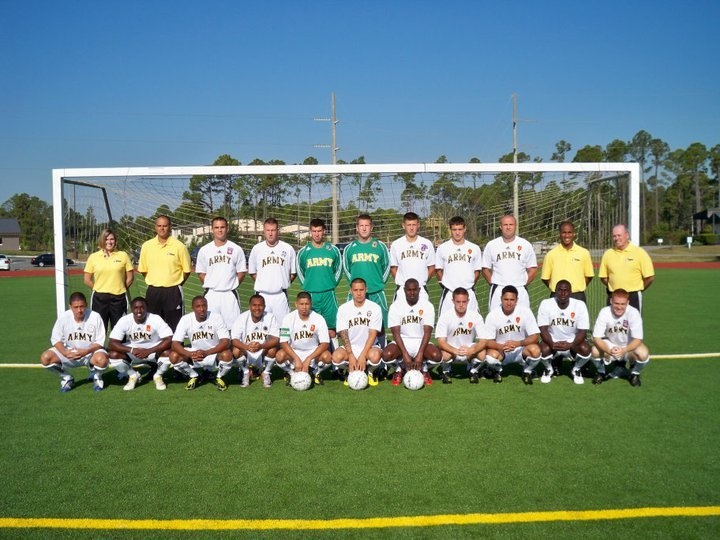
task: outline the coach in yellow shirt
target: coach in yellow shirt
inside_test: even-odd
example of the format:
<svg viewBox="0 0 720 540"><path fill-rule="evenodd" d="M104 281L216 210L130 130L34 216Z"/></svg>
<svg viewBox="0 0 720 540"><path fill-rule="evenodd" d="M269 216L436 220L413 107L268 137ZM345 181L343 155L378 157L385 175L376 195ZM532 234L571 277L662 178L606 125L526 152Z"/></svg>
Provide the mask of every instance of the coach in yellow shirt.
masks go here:
<svg viewBox="0 0 720 540"><path fill-rule="evenodd" d="M138 271L144 276L147 287L146 298L149 312L160 315L174 331L180 319L184 313L184 304L182 286L189 276L191 271L191 262L189 252L184 244L171 236L171 222L169 216L161 215L156 218L155 223L156 236L142 245L138 266Z"/></svg>
<svg viewBox="0 0 720 540"><path fill-rule="evenodd" d="M542 264L541 280L549 287L552 296L554 296L557 283L561 280L566 280L570 282L572 291L571 296L584 302L586 301L585 289L595 275L589 250L575 244L575 228L573 223L569 221L564 221L559 224L560 244L548 252Z"/></svg>
<svg viewBox="0 0 720 540"><path fill-rule="evenodd" d="M655 278L654 268L651 259L645 250L631 243L629 233L625 225L620 224L613 227L613 236L614 248L608 249L603 255L598 274L602 282L608 289L608 295L618 289L624 289L630 293L630 305L641 311L642 303L642 292L651 286Z"/></svg>
<svg viewBox="0 0 720 540"><path fill-rule="evenodd" d="M84 269L84 283L92 290L91 309L100 314L107 330L117 322L128 310L128 304L127 291L134 279L134 275L132 263L126 252L117 250L117 235L112 229L104 229L99 236L98 241L99 250L89 256Z"/></svg>

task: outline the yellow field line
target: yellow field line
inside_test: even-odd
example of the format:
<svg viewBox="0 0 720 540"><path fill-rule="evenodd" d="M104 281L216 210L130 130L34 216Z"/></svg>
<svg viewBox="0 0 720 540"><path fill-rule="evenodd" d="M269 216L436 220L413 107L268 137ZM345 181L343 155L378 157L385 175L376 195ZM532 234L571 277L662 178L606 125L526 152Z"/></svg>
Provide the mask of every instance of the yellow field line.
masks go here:
<svg viewBox="0 0 720 540"><path fill-rule="evenodd" d="M304 530L358 529L468 525L543 522L609 520L662 517L689 517L720 516L720 506L700 507L669 507L593 510L481 514L455 514L354 519L303 520L297 519L271 519L209 520L205 519L173 520L88 519L36 518L0 518L0 528L27 528L126 530L269 530L275 529Z"/></svg>

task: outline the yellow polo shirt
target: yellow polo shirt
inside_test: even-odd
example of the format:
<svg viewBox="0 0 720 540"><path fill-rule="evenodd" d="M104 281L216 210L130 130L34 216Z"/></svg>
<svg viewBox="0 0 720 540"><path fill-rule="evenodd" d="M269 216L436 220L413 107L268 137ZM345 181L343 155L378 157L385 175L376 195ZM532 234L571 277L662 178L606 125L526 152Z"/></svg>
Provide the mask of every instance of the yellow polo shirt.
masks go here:
<svg viewBox="0 0 720 540"><path fill-rule="evenodd" d="M586 288L586 277L591 279L594 275L594 271L590 254L588 250L574 243L570 249L566 249L560 244L548 252L543 262L542 267L541 280L549 280L549 286L551 291L555 291L556 287L558 281L565 279L569 281L573 292L583 292Z"/></svg>
<svg viewBox="0 0 720 540"><path fill-rule="evenodd" d="M161 244L156 236L142 245L138 266L138 271L145 274L145 284L160 287L170 287L179 285L183 282L185 273L191 273L191 262L188 250L185 245L174 237L170 237L165 244Z"/></svg>
<svg viewBox="0 0 720 540"><path fill-rule="evenodd" d="M608 278L608 290L624 289L629 292L642 291L644 287L643 278L654 276L654 268L651 260L645 249L630 243L623 251L613 248L606 250L602 258L598 274L600 278Z"/></svg>
<svg viewBox="0 0 720 540"><path fill-rule="evenodd" d="M132 263L126 252L122 251L113 251L107 257L102 249L93 253L88 258L83 272L93 275L94 284L93 289L95 292L119 295L126 293L126 273L133 271Z"/></svg>

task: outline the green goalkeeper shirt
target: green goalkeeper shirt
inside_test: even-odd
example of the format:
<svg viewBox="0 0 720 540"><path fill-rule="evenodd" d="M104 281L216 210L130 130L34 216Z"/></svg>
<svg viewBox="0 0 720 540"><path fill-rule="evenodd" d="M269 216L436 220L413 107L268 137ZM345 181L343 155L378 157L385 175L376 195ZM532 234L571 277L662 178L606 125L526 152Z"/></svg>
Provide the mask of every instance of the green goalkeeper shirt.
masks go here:
<svg viewBox="0 0 720 540"><path fill-rule="evenodd" d="M384 243L375 238L371 238L368 242L363 243L356 239L346 246L343 255L343 270L349 283L354 279L360 277L366 281L368 294L383 291L390 272L390 261L388 249Z"/></svg>
<svg viewBox="0 0 720 540"><path fill-rule="evenodd" d="M336 289L342 274L342 259L339 249L330 242L326 242L320 247L314 247L311 241L298 251L296 259L296 270L303 289L308 292L322 292Z"/></svg>

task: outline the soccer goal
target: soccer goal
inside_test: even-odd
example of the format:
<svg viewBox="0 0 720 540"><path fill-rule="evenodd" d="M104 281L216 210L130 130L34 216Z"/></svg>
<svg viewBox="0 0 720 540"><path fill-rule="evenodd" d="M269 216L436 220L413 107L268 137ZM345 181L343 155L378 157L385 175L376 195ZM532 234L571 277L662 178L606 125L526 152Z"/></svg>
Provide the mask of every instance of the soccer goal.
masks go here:
<svg viewBox="0 0 720 540"><path fill-rule="evenodd" d="M558 223L568 219L575 223L578 243L589 249L597 265L604 250L611 246L611 228L618 223L627 223L634 243L639 241L639 166L635 163L420 163L412 164L212 166L148 168L53 169L54 236L56 260L63 261L67 255L81 264L96 247L99 231L108 226L117 232L120 247L136 261L141 244L154 235L154 218L162 213L171 217L174 234L192 250L211 239L210 220L215 215L225 216L230 223L230 238L247 251L262 238L262 220L272 216L280 222L281 237L297 248L307 243L309 222L313 217L325 220L332 242L343 243L354 238L356 217L363 212L373 216L374 235L388 244L402 234L402 215L410 210L422 217L420 234L439 244L448 239L448 219L459 214L467 223L467 238L481 246L499 234L499 220L505 213L517 213L519 234L533 244L540 265L546 252L558 242ZM56 269L56 303L58 314L65 310L69 291L85 289L79 274L59 265ZM587 292L590 312L593 316L605 302L604 290L596 277ZM534 309L549 293L538 276L529 289ZM186 300L203 292L197 279L190 278L185 286ZM487 287L481 277L477 291L482 313L486 315ZM131 295L144 294L144 282L138 274ZM432 300L437 303L440 291L434 279L429 286ZM241 287L241 299L252 290L249 276ZM337 296L343 301L347 284L342 282Z"/></svg>

